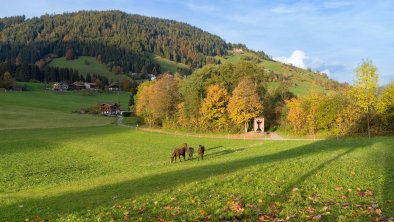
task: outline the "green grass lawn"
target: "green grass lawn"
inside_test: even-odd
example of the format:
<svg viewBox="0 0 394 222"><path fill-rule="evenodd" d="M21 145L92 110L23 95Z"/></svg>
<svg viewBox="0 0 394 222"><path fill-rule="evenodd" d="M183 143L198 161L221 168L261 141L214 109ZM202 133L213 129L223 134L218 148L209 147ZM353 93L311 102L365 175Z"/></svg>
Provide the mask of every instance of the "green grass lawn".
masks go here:
<svg viewBox="0 0 394 222"><path fill-rule="evenodd" d="M71 114L71 110L95 103L100 100L113 98L114 94L96 94L92 96L84 96L77 93L58 93L34 90L25 92L0 93L0 183L0 221L39 221L46 219L53 221L156 221L255 221L263 217L267 219L301 221L316 219L327 221L368 221L381 216L394 217L394 137L383 137L368 139L325 140L321 141L273 141L220 139L174 136L131 129L109 124L115 119L87 115ZM206 155L203 161L193 160L171 164L169 158L173 149L185 142L196 148L200 143L206 146ZM136 118L126 118L125 123L134 124ZM122 97L122 104L127 103L127 94Z"/></svg>
<svg viewBox="0 0 394 222"><path fill-rule="evenodd" d="M0 92L0 130L4 129L27 128L43 128L72 127L93 126L109 124L115 121L116 119L99 116L89 115L73 114L72 111L78 111L82 108L93 106L100 102L116 102L118 99L118 93L100 93L96 92L91 95L86 95L82 92L78 91L71 91L62 93L42 90L44 84L34 83L17 83L27 87L29 91L23 92ZM129 94L124 92L120 92L119 97L121 108L126 109L128 104Z"/></svg>
<svg viewBox="0 0 394 222"><path fill-rule="evenodd" d="M53 67L68 68L74 69L79 71L79 73L84 75L85 77L88 73L93 74L98 74L107 77L110 81L111 79L116 80L121 80L126 78L126 76L121 74L116 74L108 70L107 66L105 64L99 63L98 63L94 57L85 56L81 56L76 59L72 60L66 60L65 57L56 58L52 60L49 64L49 66ZM87 61L87 63L84 62Z"/></svg>
<svg viewBox="0 0 394 222"><path fill-rule="evenodd" d="M161 218L171 221L192 220L205 220L209 218L214 221L222 219L230 220L235 217L239 219L259 218L264 215L279 218L294 217L293 220L305 220L309 217L320 217L324 220L361 221L370 221L369 216L376 217L380 214L393 217L394 183L393 185L394 138L334 140L314 142L300 141L259 141L189 138L150 133L110 125L95 127L23 130L4 130L0 135L0 173L0 217L5 221L20 221L26 218L34 219L98 221L123 220L125 211L132 220L152 221ZM184 142L194 147L201 143L207 147L206 156L202 162L196 160L169 164L171 150ZM373 211L367 207L374 207Z"/></svg>
<svg viewBox="0 0 394 222"><path fill-rule="evenodd" d="M292 82L296 82L297 86L288 88L290 89L288 90L298 96L302 96L307 94L311 89L316 90L319 92L326 93L327 91L325 88L315 82L315 79L320 79L320 81L324 77L318 76L314 73L298 68L294 67L290 67L286 65L279 62L273 61L263 60L259 65L275 73L279 73L285 76L292 76ZM253 58L259 58L255 54L247 52L243 54L234 53L228 56L222 57L222 61L225 62L237 63L244 60L244 58L248 57ZM270 82L268 87L276 87L280 84L277 82Z"/></svg>

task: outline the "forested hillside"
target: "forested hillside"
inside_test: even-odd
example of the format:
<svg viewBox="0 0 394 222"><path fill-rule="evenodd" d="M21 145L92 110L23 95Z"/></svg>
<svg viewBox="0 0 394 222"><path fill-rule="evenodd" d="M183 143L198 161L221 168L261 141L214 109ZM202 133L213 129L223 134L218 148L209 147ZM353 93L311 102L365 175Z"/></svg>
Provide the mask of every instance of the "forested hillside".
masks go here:
<svg viewBox="0 0 394 222"><path fill-rule="evenodd" d="M156 65L145 52L153 53L167 59L186 64L192 67L200 67L205 64L215 62L214 56L225 54L228 47L224 40L190 25L174 21L128 14L118 11L105 11L101 12L91 11L83 11L74 13L67 13L59 15L44 15L39 18L34 18L26 20L24 16L19 16L0 19L0 57L2 61L8 60L16 63L35 63L49 54L54 54L58 56L64 56L68 50L72 50L72 56L86 55L96 57L110 67L118 66L125 71L140 72L143 68L151 72Z"/></svg>
<svg viewBox="0 0 394 222"><path fill-rule="evenodd" d="M103 75L109 77L108 81L126 78L124 74L139 73L146 74L151 73L156 75L168 71L188 75L205 65L212 64L216 65L227 63L251 62L259 66L258 72L247 75L260 75L270 87L276 87L284 85L295 95L303 95L313 88L321 92L328 90L337 90L344 86L324 75L274 61L263 51L258 52L248 49L246 45L227 43L219 37L187 24L175 21L129 14L119 11L81 11L72 13L66 13L58 15L44 15L38 18L27 19L23 16L17 16L0 19L0 75L8 71L16 81L73 81L86 79L86 72L97 75ZM72 61L83 56L93 57L99 65L108 69L101 72L111 74L94 73L94 69L87 71L79 66L74 66ZM65 60L64 64L56 67L60 70L53 69L57 63L53 62L58 56L60 60ZM238 78L243 73L235 73L233 78ZM248 70L254 72L257 70Z"/></svg>

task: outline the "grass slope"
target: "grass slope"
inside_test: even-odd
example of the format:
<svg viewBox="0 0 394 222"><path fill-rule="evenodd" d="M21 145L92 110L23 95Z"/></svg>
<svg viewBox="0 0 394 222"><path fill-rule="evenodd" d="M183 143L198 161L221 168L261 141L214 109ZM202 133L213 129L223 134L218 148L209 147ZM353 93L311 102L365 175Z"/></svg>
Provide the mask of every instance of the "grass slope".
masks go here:
<svg viewBox="0 0 394 222"><path fill-rule="evenodd" d="M168 220L204 220L210 218L214 221L221 219L230 220L235 217L239 219L258 218L265 214L280 218L293 217L297 220L305 220L310 216L321 216L325 220L342 220L347 221L370 220L369 215L377 217L381 209L383 215L393 216L394 183L393 185L394 138L366 139L310 142L302 141L262 141L186 138L145 132L112 126L82 128L23 130L6 130L0 136L1 171L0 178L0 217L5 221L16 221L39 218L62 221L71 220L94 221L123 220L125 211L132 220L152 221L161 218ZM173 164L169 164L169 155L174 147L178 146L184 142L196 147L200 142L207 147L206 158L202 161L196 160ZM372 205L378 210L368 211Z"/></svg>
<svg viewBox="0 0 394 222"><path fill-rule="evenodd" d="M42 86L29 83L33 90L28 92L0 93L0 122L3 126L0 135L0 221L40 221L45 218L54 221L122 221L126 219L134 221L174 221L209 220L213 221L250 220L255 221L260 217L303 221L313 218L325 221L367 221L380 216L394 216L394 164L394 137L359 139L315 141L270 141L234 140L173 136L108 125L114 119L99 117L93 121L89 115L70 114L70 111L104 99L114 98L114 94L96 94L92 96L84 96L77 93L57 93L38 90ZM185 142L194 147L202 143L207 147L205 159L201 161L194 160L173 164L168 163L172 149ZM12 116L13 108L18 108L17 115ZM126 103L127 95L122 95L122 103ZM57 123L56 128L48 129L53 123ZM20 129L27 125L33 129Z"/></svg>
<svg viewBox="0 0 394 222"><path fill-rule="evenodd" d="M331 81L328 79L326 79L319 75L309 71L295 67L290 66L279 62L274 61L262 60L255 54L250 52L245 52L242 54L230 52L230 56L219 57L222 62L226 62L237 63L248 59L261 60L260 66L275 73L277 73L289 78L293 82L297 84L297 85L289 88L289 92L290 91L297 95L304 95L313 89L324 93L328 91L318 83L317 80L321 82ZM277 86L274 84L270 84L270 86Z"/></svg>
<svg viewBox="0 0 394 222"><path fill-rule="evenodd" d="M151 55L155 62L158 62L156 63L160 64L160 72L163 73L168 72L175 73L177 72L177 68L189 68L188 66L182 63L177 63L173 61L169 60L166 59L156 55L152 54Z"/></svg>
<svg viewBox="0 0 394 222"><path fill-rule="evenodd" d="M42 90L44 84L30 83L18 83L27 87L30 91L22 92L0 92L0 129L28 128L67 127L101 125L111 123L114 119L100 116L73 114L70 112L75 111L95 105L100 102L116 102L118 98L118 93L95 93L88 95L78 91L60 93ZM120 92L119 97L122 107L127 106L128 102L128 93Z"/></svg>
<svg viewBox="0 0 394 222"><path fill-rule="evenodd" d="M125 75L121 75L121 74L118 75L108 70L107 66L104 64L98 63L94 57L85 56L81 56L76 59L72 60L66 60L65 57L56 58L54 59L48 64L50 67L69 68L77 70L86 77L87 73L101 75L107 77L110 81L111 79L115 80L119 80L124 79L127 77Z"/></svg>

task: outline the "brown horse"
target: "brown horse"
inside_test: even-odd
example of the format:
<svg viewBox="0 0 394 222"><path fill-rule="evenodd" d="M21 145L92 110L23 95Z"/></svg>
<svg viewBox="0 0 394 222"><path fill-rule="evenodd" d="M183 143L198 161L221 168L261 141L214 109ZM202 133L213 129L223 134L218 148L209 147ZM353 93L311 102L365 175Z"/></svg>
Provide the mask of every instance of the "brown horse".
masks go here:
<svg viewBox="0 0 394 222"><path fill-rule="evenodd" d="M205 153L205 147L203 145L199 145L198 148L198 160L200 160L200 157L203 161L204 151Z"/></svg>
<svg viewBox="0 0 394 222"><path fill-rule="evenodd" d="M188 155L188 160L192 160L193 158L194 148L190 147L188 149L188 153L187 151Z"/></svg>
<svg viewBox="0 0 394 222"><path fill-rule="evenodd" d="M178 157L181 162L181 157L182 155L185 162L186 153L188 150L187 145L188 144L184 143L181 148L176 148L174 149L172 154L171 157L171 163L176 162L176 160Z"/></svg>

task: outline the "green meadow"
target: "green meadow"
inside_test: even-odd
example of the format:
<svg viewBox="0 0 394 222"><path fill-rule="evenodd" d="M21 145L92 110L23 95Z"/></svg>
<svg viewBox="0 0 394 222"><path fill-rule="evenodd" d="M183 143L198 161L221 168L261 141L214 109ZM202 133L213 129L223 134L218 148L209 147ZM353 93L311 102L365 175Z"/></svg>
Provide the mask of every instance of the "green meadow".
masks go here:
<svg viewBox="0 0 394 222"><path fill-rule="evenodd" d="M70 60L66 60L65 57L56 58L52 60L49 64L50 67L68 68L78 70L79 73L84 75L85 77L89 72L92 76L92 74L96 74L107 77L110 81L111 79L116 80L126 79L126 76L122 74L116 74L110 71L106 65L98 62L96 60L94 57L86 56L80 56L76 59Z"/></svg>
<svg viewBox="0 0 394 222"><path fill-rule="evenodd" d="M44 84L36 83L18 83L18 85L26 87L29 90L25 92L0 92L0 130L8 129L31 128L49 128L72 127L94 126L110 124L116 119L99 116L91 115L72 114L73 111L78 111L82 108L86 108L97 105L100 102L116 102L119 100L121 104L121 108L126 109L128 104L129 94L124 92L116 93L100 93L96 92L92 93L79 91L72 91L59 93L48 90L42 90L45 88Z"/></svg>
<svg viewBox="0 0 394 222"><path fill-rule="evenodd" d="M162 73L169 72L173 73L177 73L177 68L191 68L186 65L182 63L178 63L161 57L156 55L154 55L152 54L151 56L156 63L160 64L160 72Z"/></svg>
<svg viewBox="0 0 394 222"><path fill-rule="evenodd" d="M311 89L315 90L319 92L325 93L328 91L316 81L325 82L329 80L307 70L289 66L282 63L275 61L263 60L258 64L262 67L275 73L279 73L288 78L297 85L289 87L289 91L293 93L298 96L302 96L307 94ZM255 53L246 52L242 54L230 52L230 55L222 57L216 57L221 59L221 63L222 62L238 63L248 58L259 60L259 58ZM279 86L280 82L270 82L268 86L274 88Z"/></svg>
<svg viewBox="0 0 394 222"><path fill-rule="evenodd" d="M367 139L321 140L317 141L283 141L220 139L176 136L147 132L136 129L117 126L114 118L76 114L70 111L95 104L97 101L115 99L117 94L97 94L89 96L76 93L57 93L40 90L23 92L0 92L0 221L118 221L257 221L302 221L311 220L334 221L370 221L376 218L387 219L394 216L394 137L382 137ZM194 160L170 163L170 155L173 149L185 142L196 148L200 143L206 146L205 160ZM128 94L121 94L121 104L127 103ZM136 123L131 119L126 119L126 123Z"/></svg>

